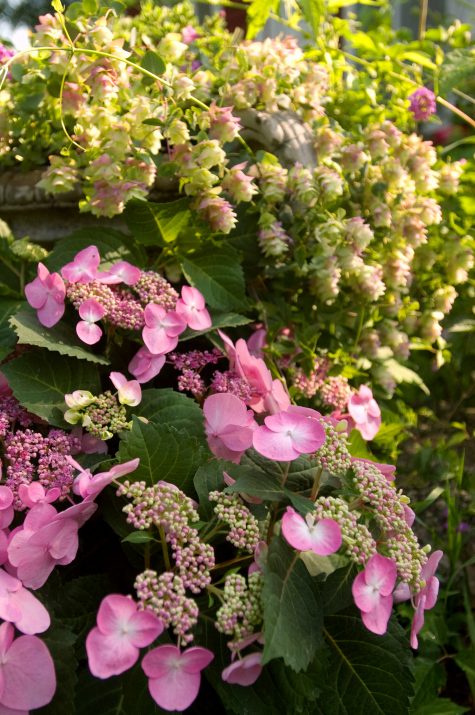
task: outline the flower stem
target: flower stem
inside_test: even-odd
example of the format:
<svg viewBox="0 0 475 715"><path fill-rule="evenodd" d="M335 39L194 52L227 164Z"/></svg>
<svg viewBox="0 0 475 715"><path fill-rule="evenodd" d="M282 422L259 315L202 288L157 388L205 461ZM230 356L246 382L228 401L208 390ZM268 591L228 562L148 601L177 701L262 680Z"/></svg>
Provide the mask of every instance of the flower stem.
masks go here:
<svg viewBox="0 0 475 715"><path fill-rule="evenodd" d="M314 480L311 493L310 495L310 499L311 501L315 501L317 497L320 486L320 482L322 473L323 471L323 467L320 467L317 471Z"/></svg>
<svg viewBox="0 0 475 715"><path fill-rule="evenodd" d="M210 571L220 570L221 569L230 567L236 564L240 564L241 563L249 560L254 557L251 555L246 555L246 556L228 560L219 564L215 564L215 566L211 567Z"/></svg>
<svg viewBox="0 0 475 715"><path fill-rule="evenodd" d="M161 525L159 528L160 539L162 548L162 552L166 569L167 571L171 570L171 565L167 546L166 541L164 528Z"/></svg>

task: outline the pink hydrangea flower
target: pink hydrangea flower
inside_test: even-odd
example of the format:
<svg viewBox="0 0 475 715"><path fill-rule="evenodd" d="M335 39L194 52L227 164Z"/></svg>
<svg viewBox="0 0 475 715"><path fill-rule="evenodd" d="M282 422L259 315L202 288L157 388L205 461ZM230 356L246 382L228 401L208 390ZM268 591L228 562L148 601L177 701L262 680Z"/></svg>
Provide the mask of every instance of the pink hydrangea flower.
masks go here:
<svg viewBox="0 0 475 715"><path fill-rule="evenodd" d="M258 426L253 435L253 443L254 449L267 458L277 461L293 461L303 454L307 454L315 452L322 446L326 438L325 432L320 422L300 410L290 409L273 415L267 416L264 421L264 425Z"/></svg>
<svg viewBox="0 0 475 715"><path fill-rule="evenodd" d="M89 246L76 254L72 262L67 263L61 270L61 274L64 279L71 283L87 283L96 279L100 262L100 255L96 246Z"/></svg>
<svg viewBox="0 0 475 715"><path fill-rule="evenodd" d="M167 353L175 349L178 343L178 337L186 328L186 321L175 311L166 311L163 307L156 304L150 303L145 308L144 313L145 327L143 328L142 335L145 345L152 354L157 355Z"/></svg>
<svg viewBox="0 0 475 715"><path fill-rule="evenodd" d="M265 347L267 338L267 330L264 328L257 328L252 334L247 341L248 349L251 355L257 358L263 358L263 348Z"/></svg>
<svg viewBox="0 0 475 715"><path fill-rule="evenodd" d="M116 372L111 372L109 376L111 381L118 392L118 398L120 403L130 406L136 406L141 403L142 395L142 391L139 382L135 380L128 381L126 377L122 373Z"/></svg>
<svg viewBox="0 0 475 715"><path fill-rule="evenodd" d="M106 313L104 307L97 301L93 299L88 299L81 304L78 311L81 319L76 326L76 332L79 338L85 343L89 345L93 345L99 341L102 335L102 329L95 323L102 319Z"/></svg>
<svg viewBox="0 0 475 715"><path fill-rule="evenodd" d="M200 291L195 288L188 286L183 286L181 290L181 298L178 299L176 306L176 311L186 322L191 329L199 331L204 330L211 327L212 323L210 315L206 307L204 298Z"/></svg>
<svg viewBox="0 0 475 715"><path fill-rule="evenodd" d="M149 680L149 692L157 704L162 708L168 711L184 711L191 705L198 695L201 681L201 671L208 666L215 656L210 650L200 647L193 647L183 651L173 645L162 645L148 652L143 659L142 667Z"/></svg>
<svg viewBox="0 0 475 715"><path fill-rule="evenodd" d="M238 463L242 455L252 444L253 432L257 426L253 418L253 414L239 398L229 393L218 393L208 397L205 401L203 407L205 419L205 430L207 435L209 447L215 456Z"/></svg>
<svg viewBox="0 0 475 715"><path fill-rule="evenodd" d="M412 622L410 643L412 648L416 649L418 646L418 635L424 624L424 611L432 609L435 605L437 600L439 588L439 581L435 574L443 554L442 550L437 550L432 553L426 563L421 570L421 578L425 581L425 585L414 597L415 614ZM394 599L395 603L407 600L411 597L411 592L407 583L400 583L394 592Z"/></svg>
<svg viewBox="0 0 475 715"><path fill-rule="evenodd" d="M141 271L138 267L134 266L128 262L123 260L115 263L106 271L98 274L97 279L101 283L110 285L123 283L130 286L135 285L140 279L141 275Z"/></svg>
<svg viewBox="0 0 475 715"><path fill-rule="evenodd" d="M255 683L262 672L262 653L258 652L254 652L249 654L242 658L235 661L222 671L222 680L230 684L237 684L243 686L249 686Z"/></svg>
<svg viewBox="0 0 475 715"><path fill-rule="evenodd" d="M20 580L16 578L2 569L0 569L0 618L6 621L13 623L17 629L26 634L31 635L44 632L50 627L50 617L48 611L38 599L24 587Z"/></svg>
<svg viewBox="0 0 475 715"><path fill-rule="evenodd" d="M131 668L138 660L140 649L149 645L163 632L163 625L156 615L149 611L139 611L137 603L130 598L123 595L111 594L104 598L101 603L97 615L97 625L89 633L86 640L86 649L90 671L96 677L103 679L120 674Z"/></svg>
<svg viewBox="0 0 475 715"><path fill-rule="evenodd" d="M287 542L294 548L302 552L309 551L321 556L326 556L336 552L340 548L342 541L341 529L337 522L332 519L322 519L318 520L315 515L310 513L304 518L300 515L291 507L288 507L282 519L282 533Z"/></svg>
<svg viewBox="0 0 475 715"><path fill-rule="evenodd" d="M386 632L393 605L393 593L397 575L397 569L394 561L379 554L374 554L368 561L364 570L357 575L352 586L353 597L356 605L360 610L363 622L367 629L374 633L381 635Z"/></svg>
<svg viewBox="0 0 475 715"><path fill-rule="evenodd" d="M23 504L28 508L32 508L36 505L42 503L52 503L61 496L61 488L55 487L46 491L40 482L32 482L28 484L20 484L18 491L18 495Z"/></svg>
<svg viewBox="0 0 475 715"><path fill-rule="evenodd" d="M245 379L251 387L253 393L253 397L249 403L256 413L264 412L277 413L282 410L286 410L290 405L290 399L280 380L276 379L273 380L271 374L264 361L260 358L254 357L249 351L248 345L243 339L239 339L236 343L234 351L235 363L235 369L239 376Z"/></svg>
<svg viewBox="0 0 475 715"><path fill-rule="evenodd" d="M0 711L6 715L27 715L31 709L36 709L48 704L52 700L56 687L56 678L53 660L45 644L35 636L29 635L21 636L14 640L14 629L10 623L3 623L0 627L0 681L2 685L0 692Z"/></svg>
<svg viewBox="0 0 475 715"><path fill-rule="evenodd" d="M58 273L50 273L48 269L40 262L37 269L37 277L25 286L25 294L28 302L37 312L37 316L40 323L44 326L49 328L55 325L62 317L65 311L65 299L66 291L64 282Z"/></svg>
<svg viewBox="0 0 475 715"><path fill-rule="evenodd" d="M381 423L381 411L369 387L365 385L361 385L357 393L353 393L348 401L348 411L355 424L356 428L365 440L372 440L379 430Z"/></svg>
<svg viewBox="0 0 475 715"><path fill-rule="evenodd" d="M436 98L434 93L426 87L421 87L416 90L409 96L410 104L409 109L413 114L416 121L423 121L427 119L436 112Z"/></svg>
<svg viewBox="0 0 475 715"><path fill-rule="evenodd" d="M4 529L10 525L14 517L13 498L13 492L8 486L0 485L0 529ZM1 474L1 462L0 464L0 476Z"/></svg>
<svg viewBox="0 0 475 715"><path fill-rule="evenodd" d="M165 355L154 355L149 351L147 347L143 346L138 351L131 360L128 366L128 370L136 379L141 384L148 382L159 374L164 365L166 360Z"/></svg>
<svg viewBox="0 0 475 715"><path fill-rule="evenodd" d="M79 471L79 475L75 478L73 485L73 492L84 499L89 498L94 498L107 486L117 479L136 470L140 464L140 459L136 458L120 464L114 465L110 470L92 475L89 469L83 469L80 464L71 457L66 457L67 461L76 469Z"/></svg>

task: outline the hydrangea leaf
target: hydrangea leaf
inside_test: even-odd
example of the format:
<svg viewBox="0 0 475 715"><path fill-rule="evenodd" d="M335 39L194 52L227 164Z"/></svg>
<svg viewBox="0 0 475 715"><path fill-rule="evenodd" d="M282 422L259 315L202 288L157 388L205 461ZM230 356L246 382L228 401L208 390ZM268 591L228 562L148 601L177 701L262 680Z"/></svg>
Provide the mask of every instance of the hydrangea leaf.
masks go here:
<svg viewBox="0 0 475 715"><path fill-rule="evenodd" d="M151 422L162 425L168 425L180 430L185 429L189 435L193 436L205 443L203 414L198 404L191 398L170 388L163 389L145 389L142 394L142 401L137 411Z"/></svg>
<svg viewBox="0 0 475 715"><path fill-rule="evenodd" d="M182 230L189 224L192 215L189 206L189 199L184 198L164 203L156 203L144 200L134 199L128 202L125 213L125 217L128 227L139 244L154 246L165 246L176 241Z"/></svg>
<svg viewBox="0 0 475 715"><path fill-rule="evenodd" d="M217 249L213 247L185 259L181 265L185 276L191 285L200 290L209 306L226 311L240 310L247 309L248 303L245 293L245 286L243 270L239 260L239 254L230 247L221 247Z"/></svg>

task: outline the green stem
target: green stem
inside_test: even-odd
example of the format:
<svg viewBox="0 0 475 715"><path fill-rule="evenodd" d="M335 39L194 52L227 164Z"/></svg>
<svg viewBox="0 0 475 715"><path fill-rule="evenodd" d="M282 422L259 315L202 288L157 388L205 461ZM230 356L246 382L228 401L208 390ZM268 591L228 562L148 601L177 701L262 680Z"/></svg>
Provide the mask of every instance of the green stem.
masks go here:
<svg viewBox="0 0 475 715"><path fill-rule="evenodd" d="M206 586L207 591L217 596L221 602L224 602L224 599L222 591L211 584L210 584Z"/></svg>
<svg viewBox="0 0 475 715"><path fill-rule="evenodd" d="M418 27L418 38L421 42L424 39L427 25L428 5L428 0L420 0L419 24Z"/></svg>
<svg viewBox="0 0 475 715"><path fill-rule="evenodd" d="M322 473L323 471L323 467L320 467L316 473L310 496L310 501L315 501L317 497L320 486L320 482Z"/></svg>
<svg viewBox="0 0 475 715"><path fill-rule="evenodd" d="M159 528L160 539L162 548L162 552L166 569L167 571L171 570L171 565L166 541L164 528L161 525Z"/></svg>
<svg viewBox="0 0 475 715"><path fill-rule="evenodd" d="M283 489L285 485L289 475L290 467L290 462L288 462L285 467L282 481L281 486Z"/></svg>
<svg viewBox="0 0 475 715"><path fill-rule="evenodd" d="M214 571L230 567L236 564L239 564L248 560L253 559L253 555L246 555L246 556L228 560L219 564L216 564L209 570Z"/></svg>

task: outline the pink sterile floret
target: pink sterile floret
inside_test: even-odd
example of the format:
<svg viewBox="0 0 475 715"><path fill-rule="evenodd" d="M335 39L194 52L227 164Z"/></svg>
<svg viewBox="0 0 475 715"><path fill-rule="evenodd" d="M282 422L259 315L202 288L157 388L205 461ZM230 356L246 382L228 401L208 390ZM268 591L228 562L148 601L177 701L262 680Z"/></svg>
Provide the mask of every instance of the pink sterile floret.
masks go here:
<svg viewBox="0 0 475 715"><path fill-rule="evenodd" d="M207 435L209 447L215 456L238 463L242 455L252 444L252 434L257 425L254 420L252 411L247 409L245 404L237 397L229 393L218 393L208 397L205 401L203 407L205 419L205 430Z"/></svg>
<svg viewBox="0 0 475 715"><path fill-rule="evenodd" d="M373 397L371 389L365 385L361 385L358 392L352 394L348 401L348 411L356 426L365 440L369 440L373 439L379 430L381 423L381 411L376 401Z"/></svg>
<svg viewBox="0 0 475 715"><path fill-rule="evenodd" d="M184 711L191 705L196 698L199 691L201 680L201 671L208 666L215 656L210 650L200 647L193 647L181 652L179 648L173 645L162 645L148 652L143 659L142 667L149 680L149 692L157 704L162 708L169 711Z"/></svg>
<svg viewBox="0 0 475 715"><path fill-rule="evenodd" d="M249 404L257 413L264 412L276 413L282 410L286 410L290 404L290 399L281 381L277 379L273 380L271 374L264 361L260 358L254 357L249 351L248 345L243 339L239 339L236 344L235 349L235 368L238 375L246 380L249 384L252 390L253 396Z"/></svg>
<svg viewBox="0 0 475 715"><path fill-rule="evenodd" d="M323 519L317 520L316 516L310 513L304 518L300 515L291 507L288 507L282 519L282 533L287 542L294 548L300 551L311 551L320 556L326 556L336 552L340 548L342 541L341 529L337 522L332 519Z"/></svg>
<svg viewBox="0 0 475 715"><path fill-rule="evenodd" d="M95 323L99 320L103 318L106 312L103 306L97 301L93 299L88 299L82 303L79 309L79 316L83 319L76 324L76 332L79 338L85 343L89 345L93 345L99 341L102 335L102 329Z"/></svg>
<svg viewBox="0 0 475 715"><path fill-rule="evenodd" d="M397 569L394 561L379 554L374 554L368 561L364 570L357 575L352 586L353 597L356 605L360 610L363 622L367 629L374 633L381 635L386 632L393 605L393 593L397 575Z"/></svg>
<svg viewBox="0 0 475 715"><path fill-rule="evenodd" d="M3 529L9 526L12 521L14 516L13 499L14 498L12 490L8 486L2 485L0 487L0 529ZM0 464L0 475L1 473L1 462Z"/></svg>
<svg viewBox="0 0 475 715"><path fill-rule="evenodd" d="M258 652L254 652L247 655L241 659L235 661L222 671L222 679L229 684L237 684L243 686L249 686L255 683L259 677L263 669L262 662L262 653Z"/></svg>
<svg viewBox="0 0 475 715"><path fill-rule="evenodd" d="M181 290L181 298L177 300L176 311L186 322L189 327L194 330L205 330L211 327L212 323L211 318L205 304L205 300L200 291L195 288L188 286L183 286Z"/></svg>
<svg viewBox="0 0 475 715"><path fill-rule="evenodd" d="M415 611L411 629L411 647L415 649L418 647L418 634L424 624L424 611L432 609L435 605L437 600L439 588L439 581L435 574L443 554L442 550L437 550L431 554L429 558L421 570L421 578L425 581L425 585L414 597L414 601ZM400 583L394 592L394 599L395 603L407 600L411 597L411 593L408 584Z"/></svg>
<svg viewBox="0 0 475 715"><path fill-rule="evenodd" d="M128 366L128 370L136 379L141 384L148 382L159 374L164 365L166 360L165 355L154 355L149 351L147 347L143 346L138 351L131 360Z"/></svg>
<svg viewBox="0 0 475 715"><path fill-rule="evenodd" d="M66 457L67 461L76 469L80 472L73 482L73 492L78 495L84 498L94 498L107 486L117 479L136 470L140 462L140 458L135 458L124 463L115 465L110 470L92 475L89 469L83 469L80 464L70 457Z"/></svg>
<svg viewBox="0 0 475 715"><path fill-rule="evenodd" d="M20 580L16 578L2 569L0 569L0 618L6 621L13 623L17 629L26 634L30 635L46 631L50 625L50 617L48 612L41 602L31 593L24 587Z"/></svg>
<svg viewBox="0 0 475 715"><path fill-rule="evenodd" d="M20 484L18 491L18 495L23 504L28 508L32 508L36 505L42 503L52 503L61 496L61 488L55 487L47 491L46 491L40 482L32 482L28 484Z"/></svg>
<svg viewBox="0 0 475 715"><path fill-rule="evenodd" d="M122 261L115 262L108 270L97 275L97 280L102 283L111 285L123 283L130 286L135 285L140 279L142 273L140 269L126 261Z"/></svg>
<svg viewBox="0 0 475 715"><path fill-rule="evenodd" d="M156 615L148 611L139 611L137 603L127 596L115 594L111 594L103 599L99 608L97 616L97 626L90 631L86 640L86 648L90 671L94 676L103 679L122 673L132 667L138 660L140 649L149 645L163 632L163 625Z"/></svg>
<svg viewBox="0 0 475 715"><path fill-rule="evenodd" d="M178 337L186 328L186 321L175 311L166 311L163 307L153 303L149 303L144 310L145 327L143 328L142 335L144 342L146 346L152 354L157 355L167 353L175 349L178 343Z"/></svg>
<svg viewBox="0 0 475 715"><path fill-rule="evenodd" d="M37 269L37 277L25 286L25 294L28 302L37 312L37 316L40 323L44 326L49 328L55 325L62 317L65 311L65 299L66 291L64 282L58 273L50 273L48 269L40 262Z"/></svg>
<svg viewBox="0 0 475 715"><path fill-rule="evenodd" d="M56 678L53 660L45 644L38 637L29 635L21 636L14 640L14 629L10 623L3 623L0 627L0 711L7 715L11 714L28 715L29 710L36 709L48 704L52 700L56 687Z"/></svg>
<svg viewBox="0 0 475 715"><path fill-rule="evenodd" d="M88 283L96 279L100 260L100 255L96 246L89 246L76 254L72 262L67 263L61 270L61 274L64 279L71 283Z"/></svg>
<svg viewBox="0 0 475 715"><path fill-rule="evenodd" d="M116 372L111 372L109 376L111 381L118 392L119 403L131 406L136 406L141 402L142 396L142 391L139 382L135 380L128 381L126 377L122 373Z"/></svg>
<svg viewBox="0 0 475 715"><path fill-rule="evenodd" d="M318 420L295 408L290 408L286 411L268 416L264 419L265 424L258 427L253 434L253 447L261 454L270 459L278 461L291 461L303 454L314 453L322 446L326 438L324 429Z"/></svg>
<svg viewBox="0 0 475 715"><path fill-rule="evenodd" d="M92 502L72 506L59 514L51 504L41 503L33 507L26 516L23 525L12 532L8 547L8 557L12 566L16 567L17 576L25 586L35 589L40 588L45 582L56 565L65 565L71 563L76 556L78 545L78 528L97 510L97 505Z"/></svg>

